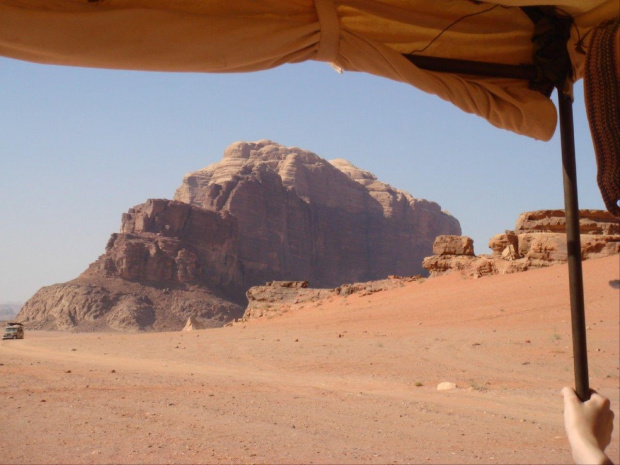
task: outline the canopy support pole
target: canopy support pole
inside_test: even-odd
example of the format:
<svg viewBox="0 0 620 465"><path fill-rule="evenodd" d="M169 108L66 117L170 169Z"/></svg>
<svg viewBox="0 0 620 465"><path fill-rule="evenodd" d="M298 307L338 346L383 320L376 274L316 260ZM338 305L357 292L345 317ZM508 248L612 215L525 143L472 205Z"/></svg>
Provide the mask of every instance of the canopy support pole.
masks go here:
<svg viewBox="0 0 620 465"><path fill-rule="evenodd" d="M583 277L581 257L581 245L578 202L572 96L565 94L558 85L559 114L562 152L563 178L569 276L569 282L575 385L576 394L584 401L590 399L586 336ZM536 68L532 65L507 65L415 55L403 55L419 68L431 71L446 72L519 79L526 79L532 82L536 76Z"/></svg>
<svg viewBox="0 0 620 465"><path fill-rule="evenodd" d="M571 95L566 95L558 88L559 111L562 153L563 178L568 259L573 351L576 394L584 401L590 399L586 336L584 294L581 255L581 247L577 185L572 99Z"/></svg>

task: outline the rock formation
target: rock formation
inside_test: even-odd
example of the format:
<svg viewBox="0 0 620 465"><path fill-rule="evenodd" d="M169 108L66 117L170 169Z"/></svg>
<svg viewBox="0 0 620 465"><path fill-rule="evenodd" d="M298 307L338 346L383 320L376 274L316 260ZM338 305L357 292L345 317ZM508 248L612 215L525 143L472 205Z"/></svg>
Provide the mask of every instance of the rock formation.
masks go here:
<svg viewBox="0 0 620 465"><path fill-rule="evenodd" d="M542 210L520 214L515 230L496 235L488 242L493 254L475 256L473 240L467 236L439 235L433 243L433 255L424 259L424 266L430 271L431 277L456 272L472 277L519 272L535 267L541 267L566 262L566 241L564 211L560 210ZM348 284L331 289L310 288L307 281L276 281L250 288L247 292L248 304L242 321L279 315L289 311L319 306L324 302L345 297L354 293L366 295L401 286L412 281L423 281L421 276L402 277L392 276L385 280ZM620 226L615 218L605 211L581 210L582 255L584 259L593 259L620 253Z"/></svg>
<svg viewBox="0 0 620 465"><path fill-rule="evenodd" d="M96 276L84 274L70 282L48 286L41 289L30 299L22 309L16 320L26 324L28 329L95 331L117 330L122 331L140 331L147 330L164 331L181 329L190 316L196 317L208 327L218 327L243 314L245 304L223 296L205 287L193 286L174 288L164 288L130 281L115 277Z"/></svg>
<svg viewBox="0 0 620 465"><path fill-rule="evenodd" d="M206 329L206 328L205 324L200 321L193 315L191 315L188 319L187 323L183 329L183 331L193 331L195 330Z"/></svg>
<svg viewBox="0 0 620 465"><path fill-rule="evenodd" d="M428 257L423 260L423 266L430 272L430 276L439 276L454 271L460 271L473 276L477 277L495 273L492 262L483 256L477 257L474 252L473 244L473 240L466 236L447 236L443 235L437 237L433 246L433 256Z"/></svg>
<svg viewBox="0 0 620 465"><path fill-rule="evenodd" d="M214 212L180 202L160 199L152 199L131 209L122 216L121 234L112 234L106 247L106 254L89 267L88 274L114 276L126 280L165 286L176 286L189 284L204 285L234 295L244 292L242 270L238 257L238 235L237 220L226 212Z"/></svg>
<svg viewBox="0 0 620 465"><path fill-rule="evenodd" d="M345 298L350 295L355 294L362 296L368 295L394 288L401 287L406 283L414 281L423 280L423 276L411 276L407 277L391 276L386 279L361 283L345 284L332 289L310 288L308 281L277 281L266 283L265 285L252 287L247 291L248 305L243 316L243 321L286 313L290 310L319 305L324 301L339 298Z"/></svg>
<svg viewBox="0 0 620 465"><path fill-rule="evenodd" d="M473 243L469 237L440 236L436 238L433 249L434 256L424 258L423 265L430 272L431 276L437 276L455 271L474 277L523 271L533 267L542 267L567 262L566 229L564 210L540 210L521 214L518 219L514 230L493 236L488 243L493 254L476 256L473 251ZM593 210L580 210L581 253L583 260L613 255L620 253L620 225L615 217L605 211ZM459 244L472 244L471 248L463 246Z"/></svg>
<svg viewBox="0 0 620 465"><path fill-rule="evenodd" d="M460 225L454 217L442 211L436 203L421 199L415 199L409 194L379 181L373 174L359 169L342 159L329 162L308 151L293 147L284 147L267 140L254 143L238 142L226 148L222 161L185 176L183 183L174 196L176 200L212 211L227 211L239 220L239 259L243 264L243 280L246 288L278 279L307 280L320 287L336 286L342 283L384 278L391 274L409 275L424 272L421 266L422 259L430 252L434 238L441 234L460 234Z"/></svg>
<svg viewBox="0 0 620 465"><path fill-rule="evenodd" d="M26 304L17 318L32 328L94 330L106 329L155 330L181 329L190 316L209 326L219 326L243 315L246 289L273 280L307 280L320 287L334 287L343 283L380 279L394 274L409 275L422 273L421 261L431 252L434 237L443 234L461 234L459 222L433 202L414 198L409 194L381 182L372 174L357 168L345 160L327 161L310 152L297 148L283 147L268 140L254 143L238 142L227 148L221 161L196 172L186 175L173 200L150 200L129 210L122 218L121 230L110 237L104 254L74 281L41 289Z"/></svg>

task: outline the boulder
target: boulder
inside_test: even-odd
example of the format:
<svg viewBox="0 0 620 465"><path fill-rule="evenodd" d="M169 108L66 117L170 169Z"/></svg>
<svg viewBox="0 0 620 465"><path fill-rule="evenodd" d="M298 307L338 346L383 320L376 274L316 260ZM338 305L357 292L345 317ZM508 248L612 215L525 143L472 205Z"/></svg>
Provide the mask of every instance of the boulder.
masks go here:
<svg viewBox="0 0 620 465"><path fill-rule="evenodd" d="M455 383L451 382L442 382L438 384L436 388L438 391L442 391L453 390L457 388L458 387Z"/></svg>
<svg viewBox="0 0 620 465"><path fill-rule="evenodd" d="M496 235L491 238L488 245L492 251L494 256L501 256L506 259L514 259L519 258L518 245L518 238L514 231L506 231L505 233Z"/></svg>
<svg viewBox="0 0 620 465"><path fill-rule="evenodd" d="M473 242L471 238L466 236L450 235L441 235L436 237L433 246L433 254L437 256L452 255L475 256Z"/></svg>
<svg viewBox="0 0 620 465"><path fill-rule="evenodd" d="M456 271L460 272L467 276L476 278L493 274L497 274L498 270L495 261L486 256L450 255L445 255L441 256L433 256L425 258L422 265L429 271L431 277L444 275Z"/></svg>
<svg viewBox="0 0 620 465"><path fill-rule="evenodd" d="M205 329L207 326L196 318L196 317L192 315L188 319L183 331L189 331Z"/></svg>

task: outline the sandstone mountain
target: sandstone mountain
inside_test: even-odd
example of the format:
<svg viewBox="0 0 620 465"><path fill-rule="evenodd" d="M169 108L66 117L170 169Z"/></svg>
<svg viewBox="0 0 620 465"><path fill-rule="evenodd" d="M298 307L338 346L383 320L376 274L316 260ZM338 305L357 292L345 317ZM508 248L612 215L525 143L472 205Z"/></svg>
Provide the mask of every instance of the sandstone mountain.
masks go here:
<svg viewBox="0 0 620 465"><path fill-rule="evenodd" d="M81 275L71 282L43 288L25 304L18 318L32 327L54 329L99 330L103 329L158 330L181 329L192 316L210 326L219 326L244 314L246 291L252 286L275 280L306 280L319 287L334 287L343 283L381 279L391 275L423 274L422 259L430 254L435 236L461 233L459 222L433 202L419 199L379 181L375 176L342 159L329 162L306 150L282 146L270 141L234 143L227 148L221 161L196 172L186 175L173 200L150 200L129 210L123 217L120 233L112 234L104 254Z"/></svg>
<svg viewBox="0 0 620 465"><path fill-rule="evenodd" d="M413 274L423 272L421 264L435 237L448 231L460 231L460 225L454 217L442 211L436 203L414 197L379 181L373 174L359 169L342 159L329 162L310 152L297 148L284 147L267 140L254 143L240 142L227 147L222 161L186 176L175 195L175 200L216 212L227 211L238 219L239 237L238 257L243 264L243 284L245 288L277 279L307 280L320 287L336 286L342 283L383 278L390 274Z"/></svg>

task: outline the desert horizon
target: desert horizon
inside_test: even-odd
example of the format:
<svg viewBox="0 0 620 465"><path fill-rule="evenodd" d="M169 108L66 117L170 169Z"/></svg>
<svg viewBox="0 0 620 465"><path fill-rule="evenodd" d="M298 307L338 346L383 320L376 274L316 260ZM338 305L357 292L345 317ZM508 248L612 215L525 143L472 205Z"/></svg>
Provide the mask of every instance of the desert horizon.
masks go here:
<svg viewBox="0 0 620 465"><path fill-rule="evenodd" d="M4 463L552 463L572 463L563 427L560 388L573 383L567 268L566 264L526 272L471 279L458 274L410 282L401 287L365 295L338 296L316 304L220 328L186 332L90 333L27 331L25 340L1 342L2 397L9 415L0 428L0 436L12 438L0 447ZM609 398L616 413L614 434L607 452L617 462L619 453L618 344L619 313L618 304L618 256L584 261L586 312L591 386ZM457 386L445 391L436 389L444 381Z"/></svg>

